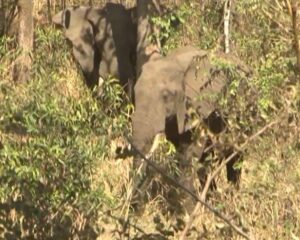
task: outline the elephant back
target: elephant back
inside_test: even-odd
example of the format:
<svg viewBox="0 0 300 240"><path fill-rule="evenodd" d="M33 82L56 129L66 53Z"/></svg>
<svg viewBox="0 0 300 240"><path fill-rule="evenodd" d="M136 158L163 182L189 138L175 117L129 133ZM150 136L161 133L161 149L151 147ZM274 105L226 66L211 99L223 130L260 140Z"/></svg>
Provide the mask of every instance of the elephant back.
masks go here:
<svg viewBox="0 0 300 240"><path fill-rule="evenodd" d="M53 18L53 23L63 27L65 36L72 43L74 56L81 68L86 79L88 86L92 88L98 84L99 76L106 78L109 76L113 76L119 79L122 86L126 86L129 80L135 80L135 64L136 58L135 54L136 42L136 31L135 8L127 10L123 5L119 4L108 3L104 8L85 7L83 6L70 7L56 14Z"/></svg>

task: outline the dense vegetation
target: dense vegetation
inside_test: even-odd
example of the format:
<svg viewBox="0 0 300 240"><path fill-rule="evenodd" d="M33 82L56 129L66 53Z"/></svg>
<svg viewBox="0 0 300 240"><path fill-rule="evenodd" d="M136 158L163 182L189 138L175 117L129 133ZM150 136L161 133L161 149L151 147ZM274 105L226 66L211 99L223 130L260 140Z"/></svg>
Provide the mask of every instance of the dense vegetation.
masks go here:
<svg viewBox="0 0 300 240"><path fill-rule="evenodd" d="M41 19L36 24L34 62L31 81L24 83L16 83L11 80L11 67L19 52L13 36L0 37L0 234L2 239L98 239L134 239L178 239L187 215L169 212L167 192L172 188L158 174L153 176L157 194L147 203L141 216L136 216L128 207L127 195L130 190L130 175L132 158L116 159L115 150L117 145L125 141L131 132L130 116L132 108L123 91L113 78L106 80L101 100L88 90L72 57L71 51L61 32ZM295 69L296 62L288 1L256 0L236 1L232 11L231 32L231 52L241 57L251 68L253 75L249 82L245 82L237 77L219 104L223 112L228 118L230 133L223 138L240 146L252 135L270 123L275 123L261 135L248 144L244 159L241 182L239 190L227 183L224 171L216 179L218 189L210 195L208 202L232 218L234 222L256 239L300 239L300 184L300 111L299 78ZM175 6L172 1L164 1L173 11L163 16L153 18L152 22L162 29L158 38L165 42L163 53L182 45L192 44L204 49L223 51L223 1L191 1L182 1ZM189 239L241 239L232 229L203 208L189 234ZM157 161L176 160L176 155L169 143L163 142L155 155ZM45 11L41 11L46 5L41 5L35 12L39 20ZM172 28L172 21L176 18L181 23L177 28ZM169 175L178 170L171 166ZM176 188L178 195L183 194Z"/></svg>

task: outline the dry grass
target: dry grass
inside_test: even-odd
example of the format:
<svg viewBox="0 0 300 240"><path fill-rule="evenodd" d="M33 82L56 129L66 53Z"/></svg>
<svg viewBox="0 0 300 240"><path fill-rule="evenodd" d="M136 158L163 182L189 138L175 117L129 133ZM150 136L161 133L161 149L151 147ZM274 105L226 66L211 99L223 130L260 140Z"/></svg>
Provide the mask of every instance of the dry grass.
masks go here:
<svg viewBox="0 0 300 240"><path fill-rule="evenodd" d="M226 181L225 168L217 179L218 189L212 193L208 201L227 215L232 216L232 220L246 231L255 239L300 240L300 234L300 140L300 116L296 109L293 113L295 117L293 121L289 123L285 120L250 145L245 155L240 190L236 189ZM167 202L161 194L157 196L145 205L145 209L141 215L136 215L129 211L130 223L139 227L144 233L138 230L133 226L125 228L119 220L108 215L106 211L111 210L111 215L126 220L128 211L127 195L130 190L130 172L132 168L132 158L122 159L116 159L114 155L114 145L121 139L115 139L108 148L112 148L110 156L97 159L97 164L91 173L92 189L97 189L98 185L104 186L105 195L111 199L112 205L118 207L112 209L108 206L104 206L99 209L99 227L104 231L99 233L98 239L130 239L121 232L124 231L129 232L132 239L165 239L178 239L183 228L182 221L188 220L188 213L176 214L167 211ZM206 209L202 208L187 238L188 239L242 239L238 235ZM57 74L58 76L52 91L63 97L68 97L79 99L87 95L87 90L83 86L83 82L73 61L69 61ZM4 66L8 66L1 75L5 76L1 83L11 87L15 86L10 81L10 70L8 62L2 62ZM26 86L18 85L19 103L23 104L30 92ZM294 91L285 90L286 102L293 102L298 98L299 88ZM18 135L5 134L0 131L0 143L2 138L20 138L19 142L24 140ZM38 2L36 13L45 7L46 0ZM192 209L195 204L190 201L184 203L189 204L188 208ZM190 43L195 36L191 36L183 43ZM133 1L116 1L131 5ZM0 94L0 101L5 98L5 94ZM157 181L162 181L160 177L155 176ZM68 4L73 5L75 1L69 1ZM97 0L97 4L103 2Z"/></svg>
<svg viewBox="0 0 300 240"><path fill-rule="evenodd" d="M292 136L286 139L285 143L278 144L276 133L280 135L281 128L277 128L273 134L267 134L250 146L245 157L240 190L236 190L233 186L227 183L224 170L217 178L218 189L214 192L208 201L227 215L232 216L232 220L246 231L255 239L299 239L300 233L300 195L299 197L300 163L299 159L300 153L300 149L293 149L299 138L299 128L298 131L298 136ZM161 203L168 204L164 201L162 196L158 196L147 204L143 213L141 216L132 216L129 220L150 235L158 234L164 231L170 231L170 236L165 239L178 239L180 235L180 228L178 224L178 219L187 220L187 214L176 215L165 211L166 210ZM237 235L225 224L205 209L202 208L191 230L187 239L242 239ZM100 165L101 173L97 175L101 181L105 181L107 184L106 192L114 198L122 198L121 204L124 200L124 195L122 197L122 193L129 180L130 165L128 160L116 160L112 159ZM111 234L108 238L101 234L98 239L111 239ZM132 235L138 233L135 229L131 227ZM122 218L118 210L113 213ZM146 238L144 233L144 239L152 239ZM114 239L118 239L115 235Z"/></svg>
<svg viewBox="0 0 300 240"><path fill-rule="evenodd" d="M83 93L82 92L85 87L84 85L84 81L82 77L79 73L75 63L72 59L72 61L69 60L64 63L66 64L63 69L60 69L60 70L57 74L59 77L55 83L53 87L53 91L58 93L59 95L67 97L71 97L78 100L82 97Z"/></svg>

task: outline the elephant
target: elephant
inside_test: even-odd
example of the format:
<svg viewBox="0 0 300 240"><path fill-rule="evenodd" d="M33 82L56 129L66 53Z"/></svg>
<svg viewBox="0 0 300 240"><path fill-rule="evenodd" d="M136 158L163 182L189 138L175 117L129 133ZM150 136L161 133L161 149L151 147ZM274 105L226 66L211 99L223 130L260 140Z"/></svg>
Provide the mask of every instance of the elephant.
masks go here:
<svg viewBox="0 0 300 240"><path fill-rule="evenodd" d="M79 6L66 8L55 15L52 20L54 24L63 27L65 36L71 43L73 47L73 54L76 60L80 65L88 87L92 88L98 85L99 77L106 79L110 75L119 79L121 84L127 91L130 97L132 96L132 91L135 79L137 29L136 16L136 8L126 9L122 4L107 3L105 7L101 9L99 8Z"/></svg>
<svg viewBox="0 0 300 240"><path fill-rule="evenodd" d="M215 63L220 59L225 58L229 62L230 66L237 69L246 76L250 73L246 65L240 61L235 59L232 62L230 58L224 55L201 50L191 46L186 46L175 50L164 57L158 57L146 63L142 68L141 74L134 89L136 102L135 109L132 118L132 145L139 152L146 155L150 150L154 137L159 133L164 133L167 139L173 143L176 149L180 152L181 156L187 157L196 154L197 158L206 157L201 152L200 147L193 143L192 135L194 128L190 110L195 109L197 118L205 123L211 132L218 134L226 130L226 119L218 113L216 103L219 95L224 91L229 84L231 79L229 72L221 68ZM240 169L234 169L234 164L240 157L239 155L227 164L227 179L235 183L239 181ZM137 169L141 165L141 161L140 157L135 157L134 162L134 168ZM223 154L227 156L233 152L233 147L226 147Z"/></svg>

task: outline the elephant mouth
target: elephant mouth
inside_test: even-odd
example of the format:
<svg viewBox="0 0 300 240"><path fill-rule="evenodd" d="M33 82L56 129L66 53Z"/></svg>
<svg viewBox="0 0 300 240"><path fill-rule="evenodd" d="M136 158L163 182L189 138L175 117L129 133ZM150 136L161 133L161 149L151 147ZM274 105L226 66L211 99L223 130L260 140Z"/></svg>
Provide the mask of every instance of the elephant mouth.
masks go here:
<svg viewBox="0 0 300 240"><path fill-rule="evenodd" d="M136 156L142 154L131 142L127 141L128 142L124 144L122 143L117 143L114 151L114 155L118 158L124 159L130 157ZM162 133L158 133L154 138L153 142L152 140L152 145L148 153L145 154L144 157L149 158L153 155L155 151L158 147L161 139L166 135Z"/></svg>

